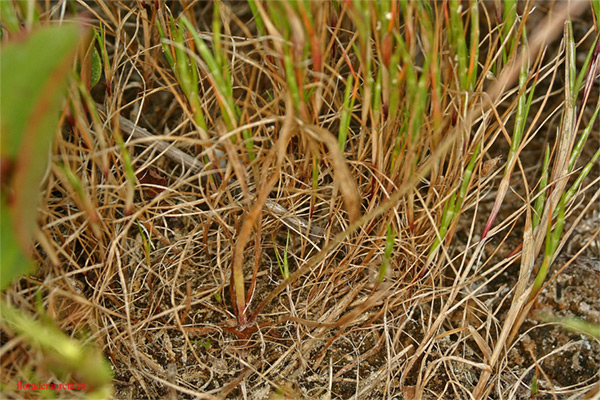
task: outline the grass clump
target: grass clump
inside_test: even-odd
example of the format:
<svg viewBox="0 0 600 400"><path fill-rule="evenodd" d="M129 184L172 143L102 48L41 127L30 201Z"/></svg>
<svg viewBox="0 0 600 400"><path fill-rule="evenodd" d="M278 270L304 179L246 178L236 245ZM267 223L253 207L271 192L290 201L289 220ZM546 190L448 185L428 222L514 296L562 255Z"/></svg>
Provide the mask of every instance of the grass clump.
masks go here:
<svg viewBox="0 0 600 400"><path fill-rule="evenodd" d="M562 348L588 360L571 382L551 367L556 353L529 351L531 337L558 324L545 316L539 328L535 311L549 304L547 288L561 280L561 270L598 256L598 226L586 227L598 212L598 72L598 7L593 3L535 4L531 2L285 2L253 0L246 2L106 2L10 3L12 31L3 38L10 41L19 33L12 19L22 20L22 34L37 24L57 24L86 14L94 34L88 62L97 71L86 80L71 85L42 189L43 199L38 216L39 233L33 256L39 265L37 274L19 279L2 296L25 310L35 304L43 286L41 306L63 332L87 331L115 368L114 387L117 398L420 398L503 398L515 395L583 396L598 378L599 359L584 349L598 349L597 337L583 343L566 334ZM2 347L14 362L3 364L3 390L15 395L14 382L27 379L24 365L35 365L36 353L15 346L20 334L3 328L2 334L15 340ZM563 254L580 257L559 264Z"/></svg>

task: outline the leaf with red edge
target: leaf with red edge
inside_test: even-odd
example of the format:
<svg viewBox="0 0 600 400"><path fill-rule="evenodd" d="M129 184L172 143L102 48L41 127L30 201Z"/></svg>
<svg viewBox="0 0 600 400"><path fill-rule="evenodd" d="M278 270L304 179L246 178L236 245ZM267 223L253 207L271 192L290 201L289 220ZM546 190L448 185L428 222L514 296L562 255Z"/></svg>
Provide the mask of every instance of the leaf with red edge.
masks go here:
<svg viewBox="0 0 600 400"><path fill-rule="evenodd" d="M1 150L0 159L12 166L11 175L6 183L3 178L2 211L2 240L0 249L2 265L2 288L20 271L24 273L27 269L17 267L14 260L24 259L31 244L36 224L38 202L40 197L39 184L47 168L49 152L53 137L56 133L68 77L72 71L74 57L82 32L79 26L72 24L64 24L37 30L21 41L4 44L0 56L0 107ZM13 257L17 248L24 252L18 257Z"/></svg>

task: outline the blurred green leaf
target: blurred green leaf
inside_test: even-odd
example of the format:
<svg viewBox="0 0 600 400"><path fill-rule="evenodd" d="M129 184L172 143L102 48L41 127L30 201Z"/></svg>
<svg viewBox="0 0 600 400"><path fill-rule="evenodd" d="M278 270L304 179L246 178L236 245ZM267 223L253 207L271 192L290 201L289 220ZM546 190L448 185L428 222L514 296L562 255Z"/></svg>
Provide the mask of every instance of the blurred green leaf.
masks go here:
<svg viewBox="0 0 600 400"><path fill-rule="evenodd" d="M544 321L557 323L561 325L566 329L573 332L585 334L596 339L600 339L600 325L585 320L574 316L556 316L549 314L542 314L540 318Z"/></svg>
<svg viewBox="0 0 600 400"><path fill-rule="evenodd" d="M79 26L72 24L65 24L60 27L56 26L37 30L25 39L21 41L4 44L0 56L0 97L1 156L3 160L13 165L12 176L2 200L2 241L0 250L2 265L2 288L15 276L28 270L22 261L26 258L23 254L16 254L17 249L25 250L30 244L35 227L39 195L39 185L46 169L51 142L57 130L61 107L68 77L72 70L74 56L82 32Z"/></svg>
<svg viewBox="0 0 600 400"><path fill-rule="evenodd" d="M34 319L31 315L5 302L1 302L0 314L9 329L24 336L29 344L43 351L45 355L45 361L50 369L58 375L59 379L65 380L71 378L78 382L86 382L87 397L101 399L112 398L112 372L109 364L100 351L93 347L84 345L79 341L69 337L62 332L53 324Z"/></svg>
<svg viewBox="0 0 600 400"><path fill-rule="evenodd" d="M12 157L16 157L22 141L44 137L52 137L59 118L58 112L66 81L66 76L70 71L72 56L75 52L80 35L80 27L65 24L61 27L51 27L35 32L23 42L16 42L5 44L2 49L0 61L0 95L2 102L0 113L3 132L2 138L3 146L2 151ZM38 137L29 139L26 135L44 131L42 127L51 133L38 133ZM32 144L29 140L26 144Z"/></svg>
<svg viewBox="0 0 600 400"><path fill-rule="evenodd" d="M0 290L2 290L17 277L28 272L31 268L31 263L24 255L19 246L13 233L13 229L11 225L11 221L8 217L9 213L8 206L4 195L1 200L0 223L0 236L1 240L0 259L1 263L0 278Z"/></svg>

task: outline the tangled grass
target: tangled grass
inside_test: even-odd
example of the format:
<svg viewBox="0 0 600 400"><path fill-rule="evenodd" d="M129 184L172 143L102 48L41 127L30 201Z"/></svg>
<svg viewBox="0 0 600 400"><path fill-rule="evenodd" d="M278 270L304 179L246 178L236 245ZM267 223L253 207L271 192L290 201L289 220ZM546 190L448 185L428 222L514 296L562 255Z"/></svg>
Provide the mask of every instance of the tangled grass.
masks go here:
<svg viewBox="0 0 600 400"><path fill-rule="evenodd" d="M87 89L84 80L72 84L44 184L35 257L40 266L37 274L14 283L2 296L24 312L50 317L63 332L100 347L113 365L115 398L360 398L578 398L598 391L598 339L568 340L562 350L592 346L588 364L574 384L564 385L543 363L553 355L524 351L538 322L539 296L553 281L547 271L562 253L591 259L598 256L598 167L598 17L598 6L587 2L547 4L432 2L121 2L67 3L35 3L38 24L52 24L83 16L96 32L88 46L97 50L103 75L98 85ZM15 390L15 381L55 381L41 350L25 345L4 323L2 357L3 395L25 399L36 395ZM577 233L581 243L568 242Z"/></svg>

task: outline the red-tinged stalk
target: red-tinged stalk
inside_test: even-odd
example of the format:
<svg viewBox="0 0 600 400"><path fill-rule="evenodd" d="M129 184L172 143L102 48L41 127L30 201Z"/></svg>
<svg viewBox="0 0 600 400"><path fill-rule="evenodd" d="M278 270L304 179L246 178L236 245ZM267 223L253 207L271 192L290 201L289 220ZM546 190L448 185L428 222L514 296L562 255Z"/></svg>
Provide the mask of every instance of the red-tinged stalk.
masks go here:
<svg viewBox="0 0 600 400"><path fill-rule="evenodd" d="M469 90L475 90L477 85L480 37L479 39L480 32L479 11L478 2L474 0L470 0L470 30L471 28L470 37L470 46L468 75Z"/></svg>

